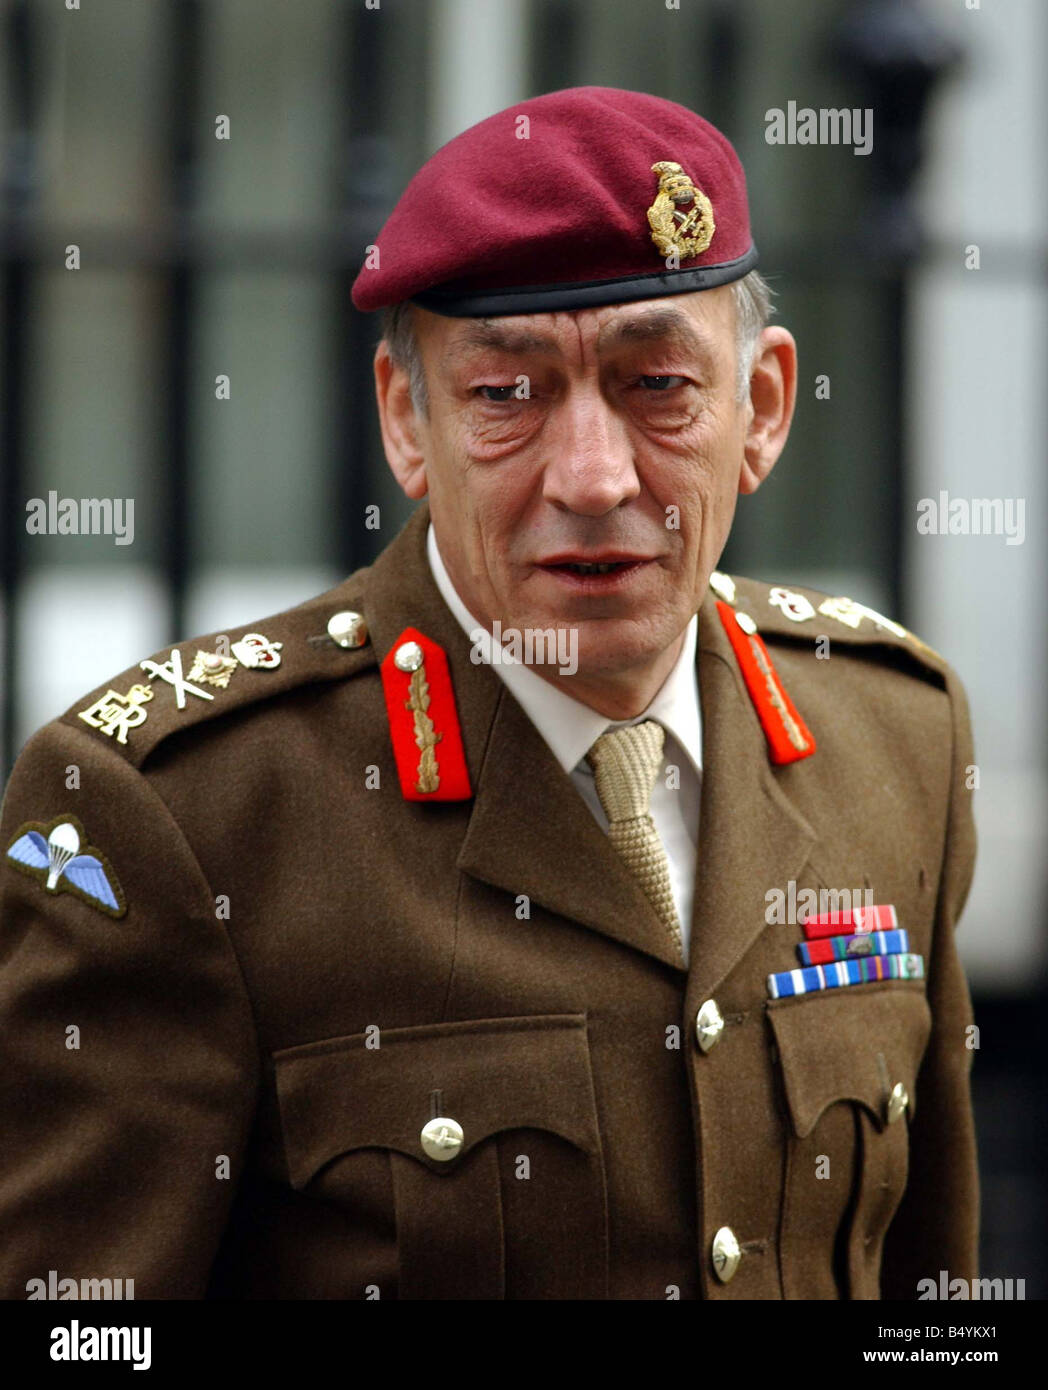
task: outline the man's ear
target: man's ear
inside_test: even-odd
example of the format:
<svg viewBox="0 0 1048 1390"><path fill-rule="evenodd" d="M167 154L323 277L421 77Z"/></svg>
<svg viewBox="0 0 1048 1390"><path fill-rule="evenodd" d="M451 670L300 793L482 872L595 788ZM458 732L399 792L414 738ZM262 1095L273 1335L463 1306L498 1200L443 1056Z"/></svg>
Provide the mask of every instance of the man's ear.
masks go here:
<svg viewBox="0 0 1048 1390"><path fill-rule="evenodd" d="M411 399L408 373L393 361L385 340L380 340L374 358L374 377L382 440L388 464L405 494L414 501L423 497L427 490L425 459L419 440L419 422Z"/></svg>
<svg viewBox="0 0 1048 1390"><path fill-rule="evenodd" d="M740 472L739 493L753 494L768 475L784 448L791 424L796 398L797 364L796 342L790 332L781 326L772 326L764 329L759 340L750 379L750 418L745 439L744 458Z"/></svg>

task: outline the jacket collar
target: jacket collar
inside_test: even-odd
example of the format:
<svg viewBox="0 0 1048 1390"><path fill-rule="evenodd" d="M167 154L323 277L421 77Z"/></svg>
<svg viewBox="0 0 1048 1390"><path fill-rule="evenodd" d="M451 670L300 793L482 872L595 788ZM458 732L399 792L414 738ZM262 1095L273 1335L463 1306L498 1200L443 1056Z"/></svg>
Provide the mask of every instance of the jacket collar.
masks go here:
<svg viewBox="0 0 1048 1390"><path fill-rule="evenodd" d="M698 1005L717 988L766 928L767 892L800 878L818 836L795 800L807 774L805 764L777 769L770 763L764 735L715 605L715 594L708 592L699 610L699 679L703 718L703 789L700 816L698 865L692 922L689 1004Z"/></svg>
<svg viewBox="0 0 1048 1390"><path fill-rule="evenodd" d="M471 661L471 643L438 591L425 554L429 507L423 502L396 539L365 574L365 609L377 660L382 662L406 626L416 627L446 650L474 798L457 865L464 873L516 895L524 894L550 911L654 957L683 974L674 949L650 904L539 733L490 666ZM816 835L770 766L762 733L710 593L698 611L698 669L703 731L703 787L696 886L692 924L689 992L711 993L765 927L765 892L799 876Z"/></svg>

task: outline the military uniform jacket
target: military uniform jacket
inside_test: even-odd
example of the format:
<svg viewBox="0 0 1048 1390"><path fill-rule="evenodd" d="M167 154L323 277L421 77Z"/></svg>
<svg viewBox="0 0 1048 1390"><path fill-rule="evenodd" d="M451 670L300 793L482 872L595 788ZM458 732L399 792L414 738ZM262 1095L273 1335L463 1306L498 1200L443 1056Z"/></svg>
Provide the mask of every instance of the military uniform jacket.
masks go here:
<svg viewBox="0 0 1048 1390"><path fill-rule="evenodd" d="M5 858L2 883L0 1293L22 1299L32 1278L133 1278L135 1298L915 1299L921 1277L976 1277L978 1188L969 1088L971 1007L953 936L973 871L974 837L966 770L973 759L965 696L949 666L923 645L873 622L791 621L759 582L737 579L734 609L754 619L781 680L818 744L814 756L776 767L711 591L698 611L704 774L689 968L681 966L650 905L534 727L449 613L427 569L424 504L377 561L323 596L252 626L282 649L277 669L237 669L228 687L178 708L174 685L154 679L146 719L117 737L82 720L106 685L38 732L21 753L3 802L3 851L27 831L74 818L125 913ZM871 887L875 903L893 903L927 974L769 1000L767 974L796 967L800 926L768 922L768 891ZM473 796L459 801L408 801L398 785L379 665L410 626L446 651ZM462 1145L450 1162L429 1156L419 1135L437 1115L461 1125ZM349 651L320 636L340 609L365 615L370 640ZM728 1226L742 1255L729 1283L713 1267L713 1239ZM725 1026L708 1052L698 1045L695 1018L714 999ZM147 679L138 665L108 684L120 694ZM179 645L184 672L215 635ZM901 1082L910 1103L889 1123L888 1096Z"/></svg>

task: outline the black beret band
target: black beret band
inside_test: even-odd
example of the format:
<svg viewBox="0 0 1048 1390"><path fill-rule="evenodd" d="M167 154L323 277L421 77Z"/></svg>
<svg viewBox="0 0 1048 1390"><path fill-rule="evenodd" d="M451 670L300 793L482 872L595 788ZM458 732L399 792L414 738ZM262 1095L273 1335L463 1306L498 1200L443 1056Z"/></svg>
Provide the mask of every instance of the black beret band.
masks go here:
<svg viewBox="0 0 1048 1390"><path fill-rule="evenodd" d="M457 289L453 284L423 291L411 297L411 302L435 313L452 317L481 317L572 310L640 300L709 289L740 279L756 266L758 259L757 247L752 244L747 252L734 260L716 265L601 280L547 285L530 285L490 291Z"/></svg>

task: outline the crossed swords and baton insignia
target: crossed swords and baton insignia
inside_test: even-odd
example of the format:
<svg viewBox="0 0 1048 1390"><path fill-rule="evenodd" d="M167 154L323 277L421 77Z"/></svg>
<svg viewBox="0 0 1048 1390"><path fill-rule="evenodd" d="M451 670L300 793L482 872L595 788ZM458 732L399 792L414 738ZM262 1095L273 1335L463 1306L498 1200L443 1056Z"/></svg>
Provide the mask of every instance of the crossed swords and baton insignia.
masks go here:
<svg viewBox="0 0 1048 1390"><path fill-rule="evenodd" d="M211 702L215 696L194 682L199 681L225 689L238 666L254 669L273 670L281 664L280 649L283 643L271 641L260 633L248 633L232 646L233 657L225 657L213 652L198 651L188 674L184 670L181 651L174 647L166 661L142 660L138 666L154 681L161 681L173 686L177 709L186 710L189 695ZM128 732L144 723L149 712L145 707L155 697L151 684L135 683L125 694L111 688L78 714L83 721L123 745L127 744Z"/></svg>

